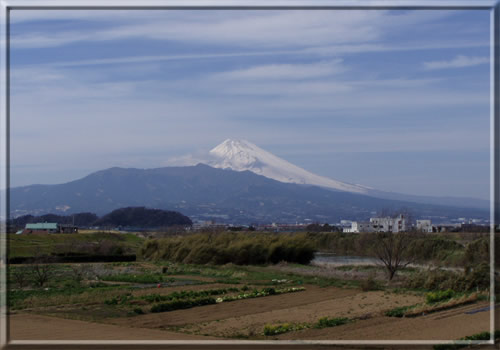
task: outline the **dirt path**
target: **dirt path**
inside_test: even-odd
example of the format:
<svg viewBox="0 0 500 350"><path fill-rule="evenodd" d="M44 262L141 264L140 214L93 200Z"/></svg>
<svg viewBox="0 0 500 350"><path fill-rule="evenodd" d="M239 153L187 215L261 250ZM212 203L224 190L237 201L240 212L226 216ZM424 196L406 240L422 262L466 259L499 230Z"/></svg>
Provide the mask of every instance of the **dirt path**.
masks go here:
<svg viewBox="0 0 500 350"><path fill-rule="evenodd" d="M469 314L465 312L476 311L489 305L486 301L449 310L415 318L398 318L381 316L341 326L321 329L311 329L280 335L274 339L302 339L329 340L333 339L340 340L455 340L465 336L490 330L490 311L483 311Z"/></svg>
<svg viewBox="0 0 500 350"><path fill-rule="evenodd" d="M29 314L17 314L9 316L10 340L198 340L217 339L212 337L207 337L154 329L132 328L128 327L57 318L45 316Z"/></svg>

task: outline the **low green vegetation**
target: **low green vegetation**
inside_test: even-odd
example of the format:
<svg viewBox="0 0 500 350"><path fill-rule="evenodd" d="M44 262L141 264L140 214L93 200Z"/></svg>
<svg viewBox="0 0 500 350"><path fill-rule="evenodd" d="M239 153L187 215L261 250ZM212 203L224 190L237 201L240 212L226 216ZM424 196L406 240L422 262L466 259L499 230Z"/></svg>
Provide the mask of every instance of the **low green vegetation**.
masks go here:
<svg viewBox="0 0 500 350"><path fill-rule="evenodd" d="M350 321L348 320L350 319L343 317L331 318L327 317L323 317L318 320L318 322L313 326L316 328L320 328L333 327L345 324Z"/></svg>
<svg viewBox="0 0 500 350"><path fill-rule="evenodd" d="M262 297L273 295L289 293L303 291L306 289L302 287L295 288L297 287L286 288L280 289L276 289L269 287L270 288L265 288L260 291L256 289L251 292L244 292L237 295L231 296L225 296L217 299L217 302L226 302L238 300Z"/></svg>
<svg viewBox="0 0 500 350"><path fill-rule="evenodd" d="M177 280L156 272L156 274L152 273L140 273L130 274L124 273L126 274L115 274L101 277L102 281L107 281L124 282L131 283L152 283L173 282Z"/></svg>
<svg viewBox="0 0 500 350"><path fill-rule="evenodd" d="M208 277L215 278L217 283L237 284L241 283L257 285L270 284L279 285L283 284L292 285L313 284L321 287L334 286L341 288L348 287L359 287L361 281L349 279L342 279L334 277L317 275L306 273L301 273L301 270L308 270L310 266L304 265L293 265L297 272L290 272L281 269L281 265L259 266L247 266L230 264L222 265L204 265L186 264L157 261L153 264L167 268L167 274L172 275L187 275Z"/></svg>
<svg viewBox="0 0 500 350"><path fill-rule="evenodd" d="M400 317L398 318L404 317L407 311L411 309L416 307L418 305L408 305L410 306L406 306L398 307L394 308L385 312L385 315L389 317Z"/></svg>
<svg viewBox="0 0 500 350"><path fill-rule="evenodd" d="M422 304L418 304L399 307L394 308L385 312L385 315L391 317L416 317L431 313L445 310L472 303L485 299L485 295L477 293L471 293L465 294L461 293L457 293L452 290L446 290L446 291L426 293L426 303Z"/></svg>
<svg viewBox="0 0 500 350"><path fill-rule="evenodd" d="M301 330L306 328L310 328L310 325L306 323L299 323L301 324L293 323L285 323L283 324L273 325L267 324L269 325L265 325L264 329L263 334L267 336L271 336L280 334L288 332Z"/></svg>
<svg viewBox="0 0 500 350"><path fill-rule="evenodd" d="M416 261L422 263L435 263L441 266L454 266L458 267L469 266L474 266L481 263L489 263L489 237L488 233L482 234L448 233L425 234L414 232L415 237L412 241L408 250L408 254L416 257ZM344 233L342 232L309 232L308 237L318 251L331 252L340 255L367 256L373 256L373 249L377 236L370 234ZM495 242L500 250L500 239ZM500 257L496 257L499 266Z"/></svg>
<svg viewBox="0 0 500 350"><path fill-rule="evenodd" d="M455 294L454 290L448 289L447 290L441 291L430 292L426 294L426 303L429 304L451 299Z"/></svg>
<svg viewBox="0 0 500 350"><path fill-rule="evenodd" d="M100 255L135 254L144 241L144 239L133 234L97 232L96 233L58 234L40 234L24 235L8 234L8 258L51 256L78 255L88 254L95 255Z"/></svg>
<svg viewBox="0 0 500 350"><path fill-rule="evenodd" d="M268 287L261 290L256 289L250 292L242 292L236 295L224 295L216 299L210 296L213 295L225 294L230 291L229 289L213 290L197 292L189 292L173 293L166 296L159 296L155 295L151 296L144 296L143 299L148 301L155 300L168 300L167 302L156 304L151 307L150 311L154 313L172 311L179 309L183 309L212 304L260 297L264 297L272 295L296 292L305 290L305 288L288 288L275 290L274 288ZM230 289L234 291L239 289Z"/></svg>
<svg viewBox="0 0 500 350"><path fill-rule="evenodd" d="M422 289L430 291L446 290L450 289L459 292L470 292L480 290L487 290L490 286L490 269L488 264L479 264L473 268L460 272L448 271L439 269L427 270L420 270L408 276L404 283L405 287L412 289Z"/></svg>
<svg viewBox="0 0 500 350"><path fill-rule="evenodd" d="M307 264L313 259L315 250L305 234L284 234L236 232L236 233L225 232L221 233L204 233L159 239L153 239L146 241L140 250L140 256L146 260L164 260L181 263L194 264L213 264L217 265L231 263L239 265L257 265L273 263L284 261L303 264Z"/></svg>
<svg viewBox="0 0 500 350"><path fill-rule="evenodd" d="M472 344L472 341L486 341L491 339L491 332L482 332L469 336L463 337L458 340L462 341L466 341L465 343L453 344L442 344L434 345L434 350L453 350L468 347ZM496 330L494 333L494 338L497 342L500 338L500 330Z"/></svg>
<svg viewBox="0 0 500 350"><path fill-rule="evenodd" d="M163 303L157 304L152 306L150 310L153 313L172 311L181 309L185 309L205 305L216 304L216 300L212 297L199 297L201 298L189 299L178 299Z"/></svg>
<svg viewBox="0 0 500 350"><path fill-rule="evenodd" d="M286 323L274 325L268 324L264 326L263 334L267 336L271 336L289 332L296 331L309 328L316 328L321 329L323 328L339 326L353 321L353 320L343 317L329 318L331 317L321 317L317 322L313 323L306 323L308 322L300 323Z"/></svg>
<svg viewBox="0 0 500 350"><path fill-rule="evenodd" d="M215 289L196 291L186 291L174 292L167 295L153 294L149 294L139 298L145 300L148 302L152 303L172 300L179 299L196 298L224 294L233 292L237 292L240 290L237 288L229 288L227 289Z"/></svg>

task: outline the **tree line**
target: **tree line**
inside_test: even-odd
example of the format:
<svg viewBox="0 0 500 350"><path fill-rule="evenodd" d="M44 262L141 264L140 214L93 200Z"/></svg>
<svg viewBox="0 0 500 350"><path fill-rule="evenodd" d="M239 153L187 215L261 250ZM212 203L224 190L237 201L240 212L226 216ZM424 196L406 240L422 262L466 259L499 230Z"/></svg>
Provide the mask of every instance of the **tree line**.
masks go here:
<svg viewBox="0 0 500 350"><path fill-rule="evenodd" d="M120 227L118 226L145 228L153 228L177 226L191 226L192 222L190 218L178 212L158 209L151 209L144 207L127 207L115 210L101 217L89 212L66 215L47 214L39 216L27 215L9 220L9 225L10 231L21 228L24 228L26 224L30 223L53 222L60 224L73 224L80 227L91 227L95 226L102 227Z"/></svg>

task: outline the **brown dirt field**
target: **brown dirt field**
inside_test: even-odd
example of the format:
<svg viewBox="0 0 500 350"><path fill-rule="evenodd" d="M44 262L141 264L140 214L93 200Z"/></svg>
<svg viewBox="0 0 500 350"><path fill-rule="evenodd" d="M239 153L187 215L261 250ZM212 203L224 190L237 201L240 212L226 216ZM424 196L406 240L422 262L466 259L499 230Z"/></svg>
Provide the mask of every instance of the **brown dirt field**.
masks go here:
<svg viewBox="0 0 500 350"><path fill-rule="evenodd" d="M186 333L207 334L219 337L258 337L262 334L264 326L269 323L299 322L315 322L320 318L325 316L336 317L371 317L391 308L423 302L423 297L413 295L378 292L363 292L353 289L342 289L333 287L323 288L308 284L305 291L261 298L243 300L163 313L151 314L126 318L111 318L103 321L113 324L122 325L132 324L136 327L150 328L175 327Z"/></svg>
<svg viewBox="0 0 500 350"><path fill-rule="evenodd" d="M330 294L329 298L320 300L303 291L296 296L302 298L302 305L295 304L279 308L274 306L274 302L269 296L264 300L254 300L261 303L265 311L259 311L253 310L252 314L240 315L233 314L230 318L220 317L218 321L196 323L181 329L199 334L209 334L222 337L247 336L266 338L262 335L265 324L270 324L316 322L322 317L333 317L364 318L377 316L385 311L399 306L410 305L423 302L423 297L405 294L384 293L379 291L375 292L362 292L358 290L350 290L352 293L345 293L346 290L334 288L325 288ZM214 312L216 317L219 313Z"/></svg>
<svg viewBox="0 0 500 350"><path fill-rule="evenodd" d="M189 324L198 324L206 322L228 319L234 317L263 313L272 310L288 309L310 304L312 300L315 301L323 301L338 297L353 296L360 291L350 289L328 288L321 288L316 286L306 285L306 291L298 292L260 298L248 299L229 302L213 305L209 305L190 309L159 313L148 314L129 318L111 318L103 321L114 324L121 325L134 324L135 327L154 328L169 326L183 326Z"/></svg>
<svg viewBox="0 0 500 350"><path fill-rule="evenodd" d="M206 337L153 329L133 328L122 326L103 324L45 316L29 314L18 314L9 316L9 339L11 340L206 340L215 338Z"/></svg>
<svg viewBox="0 0 500 350"><path fill-rule="evenodd" d="M380 316L336 327L320 329L310 329L282 334L271 339L280 339L337 340L455 340L465 336L490 330L490 312L486 311L470 314L465 314L466 311L476 310L488 306L489 302L478 303L414 318L400 318Z"/></svg>

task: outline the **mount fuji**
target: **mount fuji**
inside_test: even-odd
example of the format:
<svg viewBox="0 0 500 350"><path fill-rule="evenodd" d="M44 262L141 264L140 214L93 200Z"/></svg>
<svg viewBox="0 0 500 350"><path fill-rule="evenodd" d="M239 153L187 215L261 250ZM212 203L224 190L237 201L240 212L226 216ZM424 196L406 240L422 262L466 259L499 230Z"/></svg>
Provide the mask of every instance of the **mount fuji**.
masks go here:
<svg viewBox="0 0 500 350"><path fill-rule="evenodd" d="M238 171L248 171L280 182L307 185L312 185L334 190L366 195L377 198L428 204L451 206L466 208L488 209L490 205L489 201L475 198L463 197L444 197L426 196L398 193L378 190L367 186L343 182L323 176L316 175L285 160L276 156L269 152L246 140L234 139L227 139L211 150L203 157L191 161L190 165L201 163L217 168Z"/></svg>
<svg viewBox="0 0 500 350"><path fill-rule="evenodd" d="M209 152L210 158L206 164L216 168L228 169L236 171L250 171L256 174L285 183L290 183L310 185L314 185L342 191L364 194L369 192L371 188L342 182L314 174L268 152L248 141L244 140L239 140L227 139Z"/></svg>
<svg viewBox="0 0 500 350"><path fill-rule="evenodd" d="M194 220L216 219L223 222L241 224L249 223L294 222L314 221L321 222L337 222L341 219L356 220L365 220L375 213L385 209L392 210L410 209L416 217L440 217L444 220L461 217L488 218L489 212L471 199L414 196L380 191L359 185L346 183L314 174L272 154L247 141L239 140L227 140L207 153L202 159L186 158L191 164L148 169L124 168L116 167L98 171L76 180L61 184L24 186L10 189L10 212L12 217L29 214L39 215L48 213L63 214L91 212L101 215L119 208L138 206L178 211Z"/></svg>

